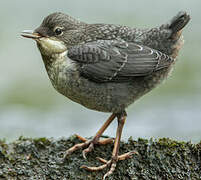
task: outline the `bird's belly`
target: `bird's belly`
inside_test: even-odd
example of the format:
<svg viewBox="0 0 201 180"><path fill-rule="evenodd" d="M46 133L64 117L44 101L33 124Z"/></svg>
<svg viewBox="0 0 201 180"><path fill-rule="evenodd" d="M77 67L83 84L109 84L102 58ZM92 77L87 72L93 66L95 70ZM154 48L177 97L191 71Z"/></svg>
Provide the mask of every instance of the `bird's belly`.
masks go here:
<svg viewBox="0 0 201 180"><path fill-rule="evenodd" d="M56 90L73 101L78 103L90 109L105 112L119 112L123 110L139 98L151 90L155 87L166 77L171 68L167 68L157 72L156 73L146 77L141 77L135 78L129 82L119 83L114 82L106 83L96 83L92 81L86 79L82 77L76 72L68 73L64 76L60 75L57 76L57 80L52 83Z"/></svg>

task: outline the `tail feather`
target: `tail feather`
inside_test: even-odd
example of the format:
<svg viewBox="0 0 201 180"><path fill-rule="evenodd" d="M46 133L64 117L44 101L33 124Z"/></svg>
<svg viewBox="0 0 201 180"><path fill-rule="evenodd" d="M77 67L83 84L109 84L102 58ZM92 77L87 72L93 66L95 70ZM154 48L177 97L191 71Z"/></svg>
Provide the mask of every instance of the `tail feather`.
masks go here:
<svg viewBox="0 0 201 180"><path fill-rule="evenodd" d="M170 41L173 43L171 47L172 48L171 57L176 58L184 42L182 34L182 29L186 26L190 19L190 16L185 12L181 11L174 17L172 19L168 25L168 29L172 30L169 38L174 41Z"/></svg>
<svg viewBox="0 0 201 180"><path fill-rule="evenodd" d="M174 34L178 32L185 27L188 22L189 22L190 18L190 16L185 12L182 11L180 12L174 17L172 19L170 22L169 27L172 31L172 34Z"/></svg>

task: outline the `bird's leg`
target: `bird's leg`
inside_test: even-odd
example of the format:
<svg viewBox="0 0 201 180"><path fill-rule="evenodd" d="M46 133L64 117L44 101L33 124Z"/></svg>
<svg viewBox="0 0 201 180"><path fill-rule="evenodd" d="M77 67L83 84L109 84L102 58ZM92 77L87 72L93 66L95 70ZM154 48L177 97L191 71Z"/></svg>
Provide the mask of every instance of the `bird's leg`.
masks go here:
<svg viewBox="0 0 201 180"><path fill-rule="evenodd" d="M116 167L116 164L118 160L118 156L120 143L121 136L124 124L125 124L126 117L126 113L122 113L124 114L118 115L117 119L118 117L118 125L116 135L114 146L112 154L112 156L110 170L104 175L104 179L111 174L112 174Z"/></svg>
<svg viewBox="0 0 201 180"><path fill-rule="evenodd" d="M118 121L118 125L116 135L114 146L112 154L112 156L111 160L107 161L101 158L98 158L98 160L105 164L98 167L94 167L82 166L80 167L90 171L96 171L101 170L109 166L110 166L110 170L104 175L103 179L105 179L105 178L113 173L116 167L117 161L120 160L124 160L128 158L131 158L133 154L137 154L137 152L133 151L126 153L122 155L118 156L119 150L120 142L122 131L126 118L126 113L125 111L117 115Z"/></svg>
<svg viewBox="0 0 201 180"><path fill-rule="evenodd" d="M66 151L64 158L66 158L68 155L81 148L87 147L88 145L88 148L84 149L83 152L83 157L86 158L86 153L91 152L93 149L95 144L103 144L101 145L107 144L113 142L113 139L112 138L108 138L104 140L100 140L99 141L100 137L110 124L114 119L116 116L117 115L113 113L103 125L96 134L91 140L88 140L78 135L75 135L82 141L84 142L82 143L80 143L75 145Z"/></svg>

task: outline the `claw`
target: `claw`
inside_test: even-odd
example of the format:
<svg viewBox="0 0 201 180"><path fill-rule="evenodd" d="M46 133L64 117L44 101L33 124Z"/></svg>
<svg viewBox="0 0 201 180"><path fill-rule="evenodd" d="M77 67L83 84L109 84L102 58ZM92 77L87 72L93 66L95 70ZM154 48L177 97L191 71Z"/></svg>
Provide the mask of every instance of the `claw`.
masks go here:
<svg viewBox="0 0 201 180"><path fill-rule="evenodd" d="M107 164L107 161L105 159L98 157L95 158L100 161L102 163Z"/></svg>
<svg viewBox="0 0 201 180"><path fill-rule="evenodd" d="M101 140L96 141L98 140L96 139L88 140L85 138L76 134L74 135L81 141L83 142L78 144L77 144L72 147L65 152L67 153L65 153L63 158L65 159L71 154L75 151L79 149L84 148L88 146L88 148L84 149L82 152L83 158L86 159L87 159L86 155L94 149L94 144L105 145L109 143L113 143L114 139L112 138L108 138Z"/></svg>
<svg viewBox="0 0 201 180"><path fill-rule="evenodd" d="M117 161L114 161L111 165L111 167L109 171L103 176L103 180L105 180L105 178L113 173L116 167Z"/></svg>
<svg viewBox="0 0 201 180"><path fill-rule="evenodd" d="M131 158L133 154L138 154L137 152L133 151L123 154L119 156L118 155L119 148L120 144L120 140L123 127L124 124L126 119L126 113L124 110L122 113L116 114L112 114L109 118L99 130L96 134L92 140L88 140L76 134L76 137L83 142L75 145L66 151L64 158L65 158L70 154L75 151L84 147L88 147L82 151L83 156L86 160L86 155L94 149L94 145L96 144L103 145L114 142L114 146L112 154L112 159L108 161L105 160L105 159L98 157L97 158L103 165L96 167L91 167L84 165L83 164L80 168L90 171L98 171L110 166L110 170L103 176L103 180L105 180L105 178L113 173L116 167L117 162L121 160L124 160L128 158ZM101 136L105 130L114 119L116 116L118 120L118 125L116 135L115 142L113 138L109 138L101 140L99 140Z"/></svg>
<svg viewBox="0 0 201 180"><path fill-rule="evenodd" d="M66 151L65 156L64 154L64 159L67 158L68 154L69 155L75 151L82 148L87 146L90 142L91 141L85 141L87 142L77 144L72 147Z"/></svg>
<svg viewBox="0 0 201 180"><path fill-rule="evenodd" d="M139 153L135 151L131 151L122 155L118 156L118 160L124 160L128 158L132 158L132 155L137 154L135 155L139 155Z"/></svg>
<svg viewBox="0 0 201 180"><path fill-rule="evenodd" d="M102 164L103 162L103 165L95 167L91 167L84 165L83 164L80 168L90 171L98 171L102 170L107 167L110 166L110 170L103 176L103 180L105 180L105 178L112 174L114 171L116 167L117 162L123 160L133 157L131 156L134 154L138 155L139 154L135 151L131 151L129 152L118 156L117 159L112 159L108 161L102 158L98 157L96 159L100 161Z"/></svg>
<svg viewBox="0 0 201 180"><path fill-rule="evenodd" d="M107 139L99 141L99 139L103 133L110 124L115 118L117 116L114 112L107 120L99 130L96 134L92 140L87 140L87 139L80 136L76 134L75 135L78 139L82 141L84 143L82 143L75 145L66 151L65 156L64 154L64 159L70 154L77 150L87 146L89 145L89 147L85 150L81 153L83 153L83 156L86 160L86 155L87 153L92 151L94 147L94 144L103 144L103 145L114 141L110 139Z"/></svg>
<svg viewBox="0 0 201 180"><path fill-rule="evenodd" d="M86 153L83 149L82 154L83 158L86 159L87 159L86 154Z"/></svg>

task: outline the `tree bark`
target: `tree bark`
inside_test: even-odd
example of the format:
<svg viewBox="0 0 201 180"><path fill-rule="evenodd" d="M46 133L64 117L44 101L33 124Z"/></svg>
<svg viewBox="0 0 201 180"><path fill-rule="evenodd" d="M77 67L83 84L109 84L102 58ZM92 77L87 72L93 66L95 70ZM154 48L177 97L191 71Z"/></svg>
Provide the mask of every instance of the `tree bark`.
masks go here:
<svg viewBox="0 0 201 180"><path fill-rule="evenodd" d="M0 141L0 179L19 180L23 180L27 179L34 180L81 180L101 180L103 176L108 170L108 168L102 171L94 172L89 172L80 168L81 165L94 166L103 165L97 161L96 157L101 157L108 160L110 159L113 146L112 144L101 146L96 145L94 151L87 155L87 161L82 156L81 150L76 151L65 160L63 160L63 156L66 150L80 141L74 136L67 139L62 138L57 140L52 139L40 138L34 139L21 137L17 140L11 143L6 144L5 141ZM201 143L197 144L193 144L189 142L179 142L165 138L157 140L151 140L139 139L135 141L131 138L126 142L121 142L120 149L120 154L135 150L139 153L131 158L123 161L118 162L115 172L107 179L118 180L167 180L184 179L188 180L191 179L196 180L201 179Z"/></svg>

